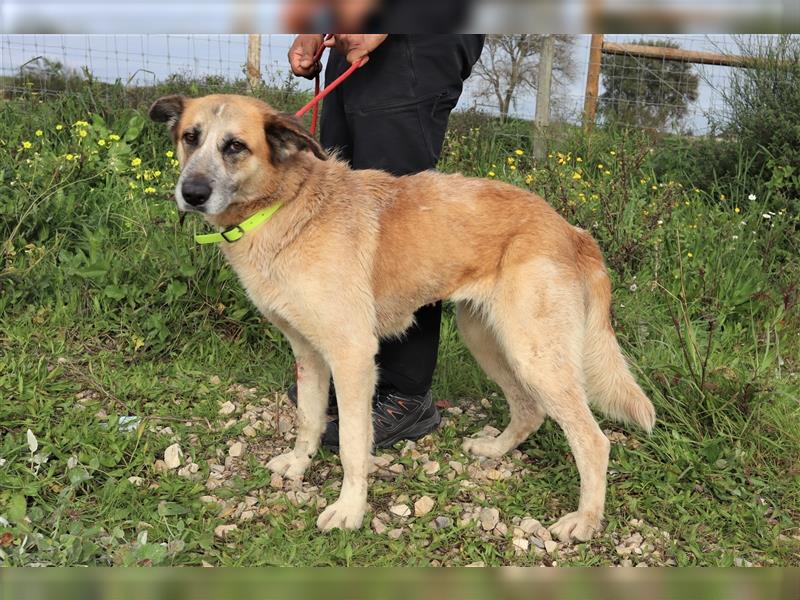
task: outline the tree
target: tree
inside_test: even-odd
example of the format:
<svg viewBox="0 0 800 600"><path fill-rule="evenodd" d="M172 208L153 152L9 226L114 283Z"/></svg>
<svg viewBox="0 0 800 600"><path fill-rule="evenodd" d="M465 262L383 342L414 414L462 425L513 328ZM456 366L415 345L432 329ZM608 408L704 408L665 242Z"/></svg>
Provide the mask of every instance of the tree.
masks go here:
<svg viewBox="0 0 800 600"><path fill-rule="evenodd" d="M605 54L601 63L601 75L604 91L600 97L599 116L607 122L618 122L649 129L662 130L670 126L677 127L686 116L689 103L697 100L699 77L694 73L691 63L653 58L645 58L628 55L609 55ZM678 43L667 40L650 41L640 40L635 44L679 49Z"/></svg>
<svg viewBox="0 0 800 600"><path fill-rule="evenodd" d="M487 35L483 52L473 71L473 75L479 82L477 96L489 99L496 99L502 120L506 118L512 105L516 107L516 100L519 93L536 89L538 73L538 58L545 36L532 34L515 35L509 34ZM571 77L574 66L572 55L573 35L555 35L555 49L553 79L556 84L562 83Z"/></svg>
<svg viewBox="0 0 800 600"><path fill-rule="evenodd" d="M75 88L81 83L83 79L79 71L69 67L58 61L41 56L30 60L21 66L15 80L15 87L25 88L32 87L51 92L62 91Z"/></svg>

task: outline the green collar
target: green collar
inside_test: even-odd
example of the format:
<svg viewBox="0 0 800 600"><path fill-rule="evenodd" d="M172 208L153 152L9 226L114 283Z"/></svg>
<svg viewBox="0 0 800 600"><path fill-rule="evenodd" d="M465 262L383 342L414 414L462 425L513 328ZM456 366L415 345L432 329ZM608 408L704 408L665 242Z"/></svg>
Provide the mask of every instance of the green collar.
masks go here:
<svg viewBox="0 0 800 600"><path fill-rule="evenodd" d="M220 232L205 234L198 234L194 236L195 241L200 244L218 243L224 241L231 243L238 240L243 237L244 233L255 228L269 219L282 206L280 202L259 211L242 222L237 225L234 225Z"/></svg>

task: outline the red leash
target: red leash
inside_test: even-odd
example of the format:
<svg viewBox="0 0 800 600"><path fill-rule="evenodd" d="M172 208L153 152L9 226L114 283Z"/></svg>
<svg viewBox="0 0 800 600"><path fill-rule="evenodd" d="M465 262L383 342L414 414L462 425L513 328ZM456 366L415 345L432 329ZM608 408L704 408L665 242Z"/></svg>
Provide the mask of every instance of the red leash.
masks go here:
<svg viewBox="0 0 800 600"><path fill-rule="evenodd" d="M310 132L314 135L316 130L319 102L336 88L356 70L362 66L364 59L362 58L354 63L343 73L332 82L330 82L320 93L320 76L318 72L315 78L315 95L310 101L295 113L295 117L300 117L313 108ZM321 45L317 51L314 58L314 63L318 63L325 49L325 45ZM325 39L332 37L332 34L328 34Z"/></svg>

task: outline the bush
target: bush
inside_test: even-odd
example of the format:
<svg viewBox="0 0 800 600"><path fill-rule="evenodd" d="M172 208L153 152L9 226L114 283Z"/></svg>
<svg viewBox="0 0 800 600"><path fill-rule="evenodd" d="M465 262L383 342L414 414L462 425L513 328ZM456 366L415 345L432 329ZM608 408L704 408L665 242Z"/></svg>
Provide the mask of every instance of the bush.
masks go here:
<svg viewBox="0 0 800 600"><path fill-rule="evenodd" d="M770 179L776 169L784 171L788 168L794 173L800 173L800 154L796 151L800 144L800 36L794 35L777 36L757 36L739 39L740 53L753 61L752 68L735 70L728 90L723 93L728 112L727 132L739 141L744 153L753 157L748 169L748 176L764 174ZM788 197L796 197L800 192L800 187L789 178L778 192Z"/></svg>

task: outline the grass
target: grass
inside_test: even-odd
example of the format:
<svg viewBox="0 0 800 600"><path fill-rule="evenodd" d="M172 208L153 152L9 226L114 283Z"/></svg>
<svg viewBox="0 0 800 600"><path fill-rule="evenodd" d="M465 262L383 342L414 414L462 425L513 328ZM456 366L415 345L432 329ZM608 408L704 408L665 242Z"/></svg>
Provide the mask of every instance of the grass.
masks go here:
<svg viewBox="0 0 800 600"><path fill-rule="evenodd" d="M568 219L592 230L607 254L614 281L614 323L639 380L656 405L660 421L650 438L602 420L619 442L612 445L605 529L594 541L552 554L515 552L509 536L491 536L457 521L466 506L495 506L511 530L513 517L533 516L547 525L577 504L578 476L561 432L550 421L507 460L515 476L495 481L452 472L448 462L472 463L460 450L460 439L489 424L500 428L507 409L459 341L447 306L434 395L453 407L442 430L422 441L417 450L443 465L440 474L429 476L403 443L389 453L405 470L398 478L374 477L369 494L374 515L404 496L432 496L437 507L427 516L391 524L405 528L397 541L369 529L320 535L314 528L317 508L292 504L285 491L271 490L265 459L290 443L268 425L259 430L210 503L202 500L211 462L222 462L230 442L242 437L246 422L219 415L220 404L230 399L247 412L274 411L293 374L289 345L258 315L215 250L191 243L195 220L181 227L169 198L176 174L166 134L143 119L143 109L162 89L131 94L120 88L89 89L45 100L31 93L0 103L0 236L4 253L0 279L0 560L6 564L213 565L341 565L518 564L607 565L621 562L615 546L634 531L644 530L660 554L650 564L729 566L742 559L756 564L798 565L800 423L798 418L797 203L769 186L769 175L695 189L687 178L698 155L675 160L674 143L629 133L599 130L589 137L566 131L544 164L532 164L522 127L474 115L454 116L440 168L502 178L543 194ZM307 477L329 503L335 498L341 473L336 456L322 452ZM173 442L200 467L197 480L159 471L153 467ZM232 521L225 511L251 494L265 511L219 540L214 527ZM288 90L266 90L272 103L288 108L302 102ZM441 514L452 518L454 526L436 531L428 525ZM137 416L132 429L118 426L122 416Z"/></svg>

